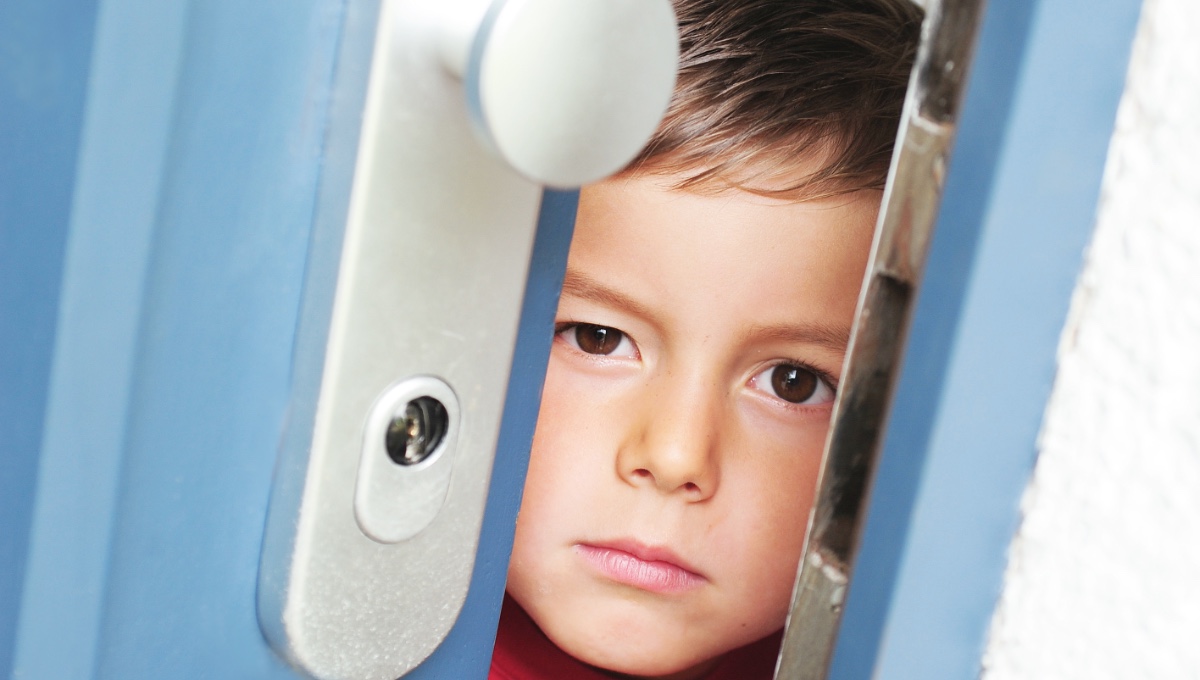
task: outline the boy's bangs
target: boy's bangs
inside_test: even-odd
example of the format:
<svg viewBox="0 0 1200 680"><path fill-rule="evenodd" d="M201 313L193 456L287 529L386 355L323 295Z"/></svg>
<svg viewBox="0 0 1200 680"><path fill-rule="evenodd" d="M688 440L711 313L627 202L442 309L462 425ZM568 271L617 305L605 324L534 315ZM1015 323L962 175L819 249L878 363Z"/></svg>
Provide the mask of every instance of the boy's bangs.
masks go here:
<svg viewBox="0 0 1200 680"><path fill-rule="evenodd" d="M682 38L679 82L666 116L652 140L625 171L681 176L677 188L706 193L736 188L765 196L795 200L807 200L884 187L924 12L909 0L765 0L749 3L727 3L722 0L676 0Z"/></svg>
<svg viewBox="0 0 1200 680"><path fill-rule="evenodd" d="M708 153L683 153L647 158L629 166L622 174L646 174L672 177L671 188L695 193L713 195L732 190L739 190L767 198L796 202L814 201L864 190L883 188L886 170L882 174L873 169L848 168L838 162L840 139L805 139L788 144L759 144L731 149L714 149Z"/></svg>

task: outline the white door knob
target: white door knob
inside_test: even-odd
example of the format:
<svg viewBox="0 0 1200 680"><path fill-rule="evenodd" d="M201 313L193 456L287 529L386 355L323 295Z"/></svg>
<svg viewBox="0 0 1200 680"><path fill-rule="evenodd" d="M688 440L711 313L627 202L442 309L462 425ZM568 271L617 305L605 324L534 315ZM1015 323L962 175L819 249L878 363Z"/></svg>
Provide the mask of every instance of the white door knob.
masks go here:
<svg viewBox="0 0 1200 680"><path fill-rule="evenodd" d="M472 119L486 144L518 172L539 183L557 187L574 187L606 177L622 169L647 142L666 110L674 85L678 61L678 31L670 0L465 0L447 4L438 45L443 63L463 80Z"/></svg>

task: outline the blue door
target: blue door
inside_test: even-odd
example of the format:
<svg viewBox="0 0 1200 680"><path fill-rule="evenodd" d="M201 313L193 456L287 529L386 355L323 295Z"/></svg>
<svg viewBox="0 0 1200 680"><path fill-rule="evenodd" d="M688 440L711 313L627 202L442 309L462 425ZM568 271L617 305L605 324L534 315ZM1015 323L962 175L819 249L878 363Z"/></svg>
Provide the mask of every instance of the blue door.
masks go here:
<svg viewBox="0 0 1200 680"><path fill-rule="evenodd" d="M322 676L346 676L345 668L310 665L311 650L354 663L377 656L406 656L400 665L372 666L369 677L441 677L482 677L487 669L577 194L540 185L576 186L616 171L640 149L667 107L678 51L674 18L665 0L579 3L466 3L431 21L436 2L257 2L9 2L0 9L4 282L3 485L0 668L17 678L297 677L282 655ZM415 384L434 392L408 395L409 405L437 396L446 435L411 461L360 431L395 426L405 402L379 407ZM423 608L444 628L415 653L411 630L404 644L344 636L340 629L399 631L379 617L419 618ZM311 645L336 608L353 599L375 608L365 625L354 604L332 637ZM438 581L456 573L453 609ZM623 49L598 52L619 29ZM337 427L336 455L319 455ZM329 487L354 502L330 503ZM399 583L380 572L400 565ZM601 117L603 138L586 116Z"/></svg>
<svg viewBox="0 0 1200 680"><path fill-rule="evenodd" d="M351 186L379 6L377 0L177 0L5 0L0 15L0 673L24 679L299 678L264 641L255 612L260 552L281 433L289 420L297 326L328 311ZM856 578L876 587L852 588L833 677L916 677L904 669L925 668L938 677L969 677L1000 569L1005 533L994 528L1012 520L1027 459L1006 463L1005 485L956 519L992 531L986 545L956 561L940 559L972 547L941 545L931 506L988 477L987 467L942 454L979 413L956 413L972 380L1011 386L992 395L1044 401L1047 380L1014 388L1006 365L1046 370L1091 210L1137 2L1088 5L1090 31L1073 31L1082 3L1047 0L994 8L984 27L981 55L998 59L981 72L1004 87L971 93L946 193L954 217L972 225L965 236L934 241L928 284L956 292L943 298L925 292L912 331L935 341L913 343L901 393L909 429L894 430L882 466L894 468L874 502ZM443 645L410 678L472 678L486 673L537 400L508 399L472 582L462 614ZM1028 310L992 305L1006 278L1002 261L1023 247L999 236L1041 207L1076 226L1039 264L1056 285L1027 347L994 355L984 379L962 368L956 357L987 350L988 324L1021 322ZM574 207L570 191L544 195L509 394L538 393ZM1083 112L1073 135L1036 124L1047 100L1066 95ZM1059 150L1080 160L1072 183L1023 189L1053 169ZM1052 46L1071 33L1102 42L1066 56ZM1039 409L1031 409L1017 436L1031 449ZM1026 174L1013 155L1042 160L1043 175ZM966 612L970 631L941 635Z"/></svg>
<svg viewBox="0 0 1200 680"><path fill-rule="evenodd" d="M0 130L4 285L3 362L2 552L0 566L0 674L23 678L299 678L265 643L255 612L260 550L273 473L293 385L293 347L298 320L332 298L331 273L337 270L379 3L312 0L267 3L19 0L0 6ZM530 438L537 402L521 399L505 421L488 520L497 515L497 529L484 531L471 595L449 640L414 677L481 677L487 667L523 469L521 442ZM550 192L526 303L531 331L522 331L513 391L537 395L573 212L573 193Z"/></svg>

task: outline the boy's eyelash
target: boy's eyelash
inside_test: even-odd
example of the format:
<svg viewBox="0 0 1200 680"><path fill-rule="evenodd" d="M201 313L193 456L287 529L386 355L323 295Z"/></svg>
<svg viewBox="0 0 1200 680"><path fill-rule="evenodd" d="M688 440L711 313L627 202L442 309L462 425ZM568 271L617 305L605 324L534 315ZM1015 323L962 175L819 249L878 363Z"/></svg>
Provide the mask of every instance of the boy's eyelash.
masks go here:
<svg viewBox="0 0 1200 680"><path fill-rule="evenodd" d="M828 385L836 395L839 385L838 379L828 372L817 367L806 361L797 359L781 359L770 364L765 368L771 368L782 365L795 366L811 372Z"/></svg>
<svg viewBox="0 0 1200 680"><path fill-rule="evenodd" d="M554 334L556 335L573 327L584 326L591 326L607 328L617 331L628 337L629 335L627 332L614 326L609 326L604 324L587 321L563 321L561 322L556 322L554 328Z"/></svg>
<svg viewBox="0 0 1200 680"><path fill-rule="evenodd" d="M828 372L804 360L784 358L773 362L762 369L763 370L777 366L784 365L795 366L810 371L829 386L836 395L839 387L839 380ZM561 321L554 324L554 334L557 335L570 328L588 323L580 321Z"/></svg>
<svg viewBox="0 0 1200 680"><path fill-rule="evenodd" d="M607 352L602 351L593 352L581 347L576 347L594 361L610 361L621 357L614 352L626 343L631 345L633 353L640 357L636 341L626 332L617 327L600 324L590 321L561 321L554 324L554 335L556 339L564 333L576 328L590 328L594 330L606 329L616 334L617 346L613 347ZM582 338L577 337L575 342L580 342Z"/></svg>

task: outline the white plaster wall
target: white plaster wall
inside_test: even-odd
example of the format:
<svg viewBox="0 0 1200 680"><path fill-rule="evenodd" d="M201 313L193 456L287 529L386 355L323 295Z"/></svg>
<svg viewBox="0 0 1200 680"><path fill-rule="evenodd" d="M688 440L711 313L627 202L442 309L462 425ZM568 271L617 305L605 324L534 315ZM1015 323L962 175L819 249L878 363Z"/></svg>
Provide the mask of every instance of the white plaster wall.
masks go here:
<svg viewBox="0 0 1200 680"><path fill-rule="evenodd" d="M1096 231L1060 348L1060 371L1046 414L1038 462L1023 504L1024 520L1011 548L1004 590L984 658L985 680L1122 680L1200 678L1200 0L1146 0L1108 163Z"/></svg>

